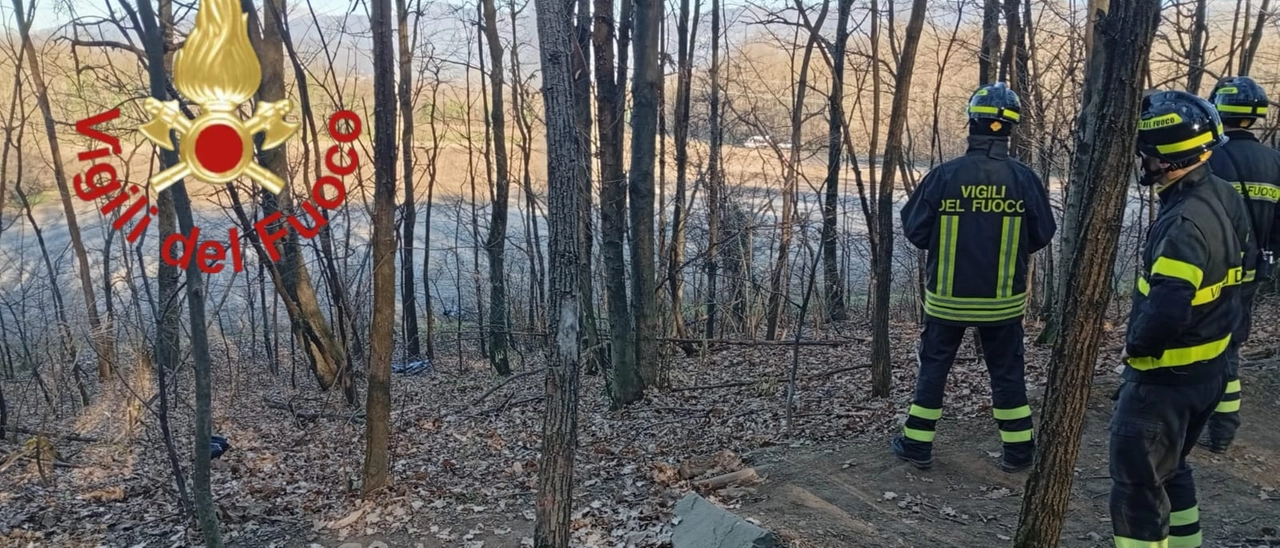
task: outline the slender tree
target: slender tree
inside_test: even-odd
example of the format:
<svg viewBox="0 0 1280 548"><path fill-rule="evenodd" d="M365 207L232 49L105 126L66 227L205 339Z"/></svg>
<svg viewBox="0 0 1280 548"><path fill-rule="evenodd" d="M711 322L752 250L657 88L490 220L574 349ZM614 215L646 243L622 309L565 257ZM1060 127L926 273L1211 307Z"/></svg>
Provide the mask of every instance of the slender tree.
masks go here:
<svg viewBox="0 0 1280 548"><path fill-rule="evenodd" d="M828 96L828 148L827 169L822 206L822 234L821 251L822 255L826 308L828 319L835 321L847 320L842 280L840 274L837 254L838 240L837 230L840 180L844 118L844 80L846 48L850 33L849 21L853 0L838 0L836 39L832 47L832 78L830 92Z"/></svg>
<svg viewBox="0 0 1280 548"><path fill-rule="evenodd" d="M630 0L622 0L621 25L614 25L614 4L612 0L594 0L595 18L593 33L593 48L596 84L597 129L599 136L601 244L610 331L610 363L608 388L610 400L614 407L627 405L643 398L643 382L637 369L635 349L635 335L627 291L624 241L626 234L626 177L623 171L623 115L629 34ZM615 31L618 56L615 75Z"/></svg>
<svg viewBox="0 0 1280 548"><path fill-rule="evenodd" d="M414 238L417 208L414 177L414 109L412 93L413 77L413 52L416 45L416 34L410 28L407 0L396 0L398 30L397 34L398 70L399 78L397 92L400 112L401 134L400 146L403 169L402 183L404 190L403 212L401 218L402 227L401 248L401 313L407 354L411 360L421 357L421 336L419 331L414 270Z"/></svg>
<svg viewBox="0 0 1280 548"><path fill-rule="evenodd" d="M1241 54L1239 69L1239 74L1244 75L1250 74L1251 69L1263 36L1266 23L1268 19L1270 0L1263 0L1256 20L1254 29L1251 35L1247 46Z"/></svg>
<svg viewBox="0 0 1280 548"><path fill-rule="evenodd" d="M658 372L657 337L658 325L655 283L655 174L659 87L662 81L658 60L661 21L664 13L662 0L635 0L634 51L635 73L632 84L631 137L631 168L629 172L630 242L632 305L634 320L636 361L644 384L650 386L656 385Z"/></svg>
<svg viewBox="0 0 1280 548"><path fill-rule="evenodd" d="M1076 152L1070 182L1073 194L1080 195L1080 245L1063 276L1070 291L1063 293L1061 333L1053 345L1039 437L1052 442L1037 444L1035 462L1027 484L1014 545L1019 548L1052 547L1059 543L1067 511L1087 405L1103 335L1102 325L1110 297L1119 232L1133 165L1132 153L1143 87L1142 75L1159 20L1160 0L1111 0L1108 10L1100 14L1093 30L1094 52L1089 59L1077 129Z"/></svg>
<svg viewBox="0 0 1280 548"><path fill-rule="evenodd" d="M582 187L578 179L583 173L578 164L587 161L579 145L574 101L572 28L568 2L561 0L534 0L540 47L546 129L549 210L558 212L549 217L549 312L550 335L546 349L546 411L544 416L542 453L539 467L534 548L568 548L571 534L570 524L575 450L577 446L577 416L579 351L580 285L576 279L579 267L580 225L578 218L580 203L577 194Z"/></svg>
<svg viewBox="0 0 1280 548"><path fill-rule="evenodd" d="M889 314L892 278L893 222L893 195L896 174L904 158L902 142L909 104L909 95L917 50L927 4L927 0L913 0L911 14L908 21L901 54L896 71L895 90L886 137L885 154L878 196L877 215L877 237L873 251L873 283L872 326L873 332L872 359L873 395L877 397L888 397L891 388L892 366L889 349Z"/></svg>
<svg viewBox="0 0 1280 548"><path fill-rule="evenodd" d="M721 196L723 180L721 170L721 159L723 138L721 97L720 92L720 58L722 6L721 0L711 0L711 63L708 76L710 89L708 107L709 111L708 130L710 134L708 166L706 178L707 192L707 212L708 248L706 254L706 273L707 277L705 339L715 338L718 307L718 249L721 238L720 225L722 210Z"/></svg>
<svg viewBox="0 0 1280 548"><path fill-rule="evenodd" d="M19 32L36 97L36 101L42 115L44 129L48 142L55 183L58 189L72 247L77 261L80 284L87 309L93 345L97 355L98 373L101 381L106 382L111 379L115 354L114 339L110 325L111 317L103 318L98 310L88 257L67 180L48 89L40 61L29 33L31 22L25 15L22 0L12 0L16 17L19 22Z"/></svg>
<svg viewBox="0 0 1280 548"><path fill-rule="evenodd" d="M1206 35L1208 30L1207 25L1207 0L1196 0L1194 6L1194 13L1192 27L1191 41L1188 47L1187 63L1189 68L1187 86L1187 91L1193 94L1198 94L1205 70L1205 57L1207 44Z"/></svg>
<svg viewBox="0 0 1280 548"><path fill-rule="evenodd" d="M505 114L503 64L503 49L499 37L495 0L481 0L483 20L483 30L490 58L489 81L490 102L487 122L492 133L492 156L495 175L490 223L485 245L489 263L490 285L489 351L491 363L497 373L506 377L511 372L508 354L508 342L510 334L505 278L505 250L510 184L505 128Z"/></svg>
<svg viewBox="0 0 1280 548"><path fill-rule="evenodd" d="M391 78L376 78L374 84L374 172L375 178L373 228L373 295L366 409L366 447L363 474L363 489L366 494L389 485L391 481L389 448L390 426L390 363L394 344L395 288L395 235L394 218L396 183L395 178L396 156L396 107L394 83ZM370 24L372 32L374 68L376 74L394 74L394 59L391 0L371 0Z"/></svg>
<svg viewBox="0 0 1280 548"><path fill-rule="evenodd" d="M690 24L690 0L680 0L677 28L677 85L674 109L674 125L673 129L676 178L673 200L670 247L666 274L672 309L672 326L677 338L687 338L687 331L683 316L683 264L685 260L686 229L688 215L686 202L688 193L689 131L694 51L693 46L697 41L697 30L701 7L701 0L695 0Z"/></svg>

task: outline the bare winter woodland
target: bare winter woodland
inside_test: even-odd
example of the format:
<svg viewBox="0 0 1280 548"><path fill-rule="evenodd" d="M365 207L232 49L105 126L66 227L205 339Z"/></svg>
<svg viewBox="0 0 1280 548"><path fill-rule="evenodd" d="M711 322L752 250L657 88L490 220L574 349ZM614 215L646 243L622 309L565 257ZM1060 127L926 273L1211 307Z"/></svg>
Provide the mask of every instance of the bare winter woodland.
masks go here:
<svg viewBox="0 0 1280 548"><path fill-rule="evenodd" d="M0 541L6 545L337 545L346 540L413 546L668 546L673 500L693 489L763 520L796 546L983 545L1098 546L1110 526L1091 519L1087 477L1070 483L1082 429L1045 429L1070 451L1041 455L1024 492L1043 495L1018 509L1022 480L991 479L973 498L897 470L853 478L871 497L792 496L809 480L796 467L856 474L889 455L882 438L897 427L914 378L922 256L899 236L897 208L928 169L964 151L966 101L978 84L1006 80L1022 97L1025 112L1012 148L1049 185L1060 228L1055 246L1035 258L1028 326L1044 346L1028 349L1029 384L1075 387L1055 397L1088 399L1092 379L1110 380L1142 238L1155 214L1151 197L1129 184L1133 169L1104 158L1111 120L1137 119L1128 98L1140 88L1185 89L1205 96L1219 76L1247 74L1280 97L1280 7L1269 0L857 0L773 2L597 0L362 1L335 12L297 1L13 0L4 6L0 56ZM75 195L95 144L75 123L118 107L120 117L98 127L121 140L112 161L122 183L140 184L178 159L142 137L145 98L178 99L172 65L205 2L243 6L263 78L253 102L292 99L298 135L257 160L288 183L278 197L244 181L214 186L191 179L149 199L159 213L136 242L112 226L122 214L107 195L88 202ZM1266 522L1205 529L1224 546L1276 545L1280 439L1271 434L1221 472L1246 488L1221 495ZM358 157L358 168L343 178L346 197L311 237L256 240L253 225L276 214L301 215L333 145ZM161 242L194 226L214 236L238 229L244 269L213 274L163 263ZM989 406L982 363L962 357L949 388L957 432ZM1262 320L1251 351L1260 385L1277 385L1273 323ZM364 132L349 146L332 138L327 121L344 108L359 114ZM995 500L1007 514L988 520L982 512L951 498ZM225 435L232 448L211 463L209 435ZM782 487L759 487L770 463ZM1153 36L1134 22L1159 12ZM1259 135L1275 146L1277 123L1271 119ZM1087 221L1078 213L1091 206L1111 213ZM1264 299L1259 315L1276 317L1275 300ZM1126 58L1141 70L1115 79ZM32 29L34 16L58 25Z"/></svg>

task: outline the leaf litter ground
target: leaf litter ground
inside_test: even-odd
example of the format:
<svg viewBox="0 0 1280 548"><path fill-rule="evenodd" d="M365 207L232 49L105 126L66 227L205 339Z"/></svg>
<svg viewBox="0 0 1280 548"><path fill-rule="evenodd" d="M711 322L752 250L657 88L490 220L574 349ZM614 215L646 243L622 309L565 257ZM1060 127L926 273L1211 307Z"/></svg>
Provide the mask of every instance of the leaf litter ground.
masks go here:
<svg viewBox="0 0 1280 548"><path fill-rule="evenodd" d="M1015 519L1023 476L995 472L996 430L990 419L990 391L985 366L967 340L953 369L939 436L939 469L919 473L890 459L885 441L900 428L915 380L915 325L894 326L894 390L890 399L871 398L865 325L821 334L829 340L854 341L843 346L801 346L792 430L786 428L787 375L792 362L791 346L714 345L691 358L669 346L670 391L652 392L644 402L618 412L608 409L601 376L583 376L573 521L575 546L646 547L670 545L673 501L693 490L780 531L792 546L1005 545ZM215 431L229 438L233 448L214 464L213 487L226 542L233 546L404 546L485 548L531 545L544 378L539 371L505 382L492 376L483 362L455 357L440 360L432 374L393 379L393 487L366 500L358 494L364 444L361 411L345 408L337 395L318 395L312 386L289 387L288 374L273 378L260 367L224 361L215 366ZM200 543L198 533L180 518L171 471L154 416L144 412L140 424L130 432L128 398L114 392L100 395L89 409L61 408L61 417L40 415L46 407L28 381L5 384L14 424L56 434L48 442L62 466L26 459L0 459L0 545L182 546ZM1241 488L1214 493L1214 500L1248 499L1268 509L1231 537L1243 540L1273 534L1280 505L1275 483L1280 474L1280 438L1256 439L1260 419L1247 404L1240 451L1197 462L1203 469L1240 470L1254 478ZM1096 504L1105 505L1105 437L1095 426L1105 422L1121 325L1103 353L1075 491L1095 507L1087 520L1073 512L1069 529L1088 545L1109 528L1098 523ZM190 470L190 370L182 372L182 394L170 418L184 472ZM1277 387L1251 398L1280 412L1280 373L1265 364L1249 372L1245 383ZM1047 349L1028 345L1026 369L1035 405L1044 382ZM1275 309L1260 309L1256 341L1277 341ZM32 436L19 433L0 443L0 450L15 456ZM98 439L91 444L59 437L71 433ZM757 473L717 481L751 466Z"/></svg>

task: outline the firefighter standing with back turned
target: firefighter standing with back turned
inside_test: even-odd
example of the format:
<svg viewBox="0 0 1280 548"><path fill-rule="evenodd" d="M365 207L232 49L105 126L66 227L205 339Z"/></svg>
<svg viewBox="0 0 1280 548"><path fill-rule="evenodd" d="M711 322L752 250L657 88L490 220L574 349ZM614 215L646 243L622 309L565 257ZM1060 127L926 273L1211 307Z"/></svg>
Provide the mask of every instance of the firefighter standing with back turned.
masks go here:
<svg viewBox="0 0 1280 548"><path fill-rule="evenodd" d="M928 250L925 310L927 318L918 351L920 367L914 398L902 434L892 440L893 455L920 468L931 467L935 425L942 415L946 379L967 327L978 327L992 385L993 411L1003 444L1000 468L1011 473L1027 468L1033 459L1032 414L1025 390L1023 318L1027 294L1026 275L1029 255L1049 245L1056 228L1044 186L1031 169L1008 156L1009 136L1020 117L1020 99L1003 82L979 88L970 99L968 150L964 156L944 163L926 175L901 212L905 235L916 247Z"/></svg>
<svg viewBox="0 0 1280 548"><path fill-rule="evenodd" d="M1277 203L1280 199L1280 152L1263 145L1249 129L1267 115L1268 99L1261 87L1249 77L1224 78L1214 89L1211 98L1224 124L1229 141L1208 160L1215 175L1234 185L1248 206L1246 210L1254 241L1259 251L1255 261L1245 264L1244 284L1240 293L1241 315L1227 355L1227 388L1199 441L1200 445L1215 453L1223 453L1228 449L1240 424L1241 386L1238 374L1241 347L1250 337L1253 301L1260 283L1270 280L1275 249L1280 246L1280 224L1277 220Z"/></svg>
<svg viewBox="0 0 1280 548"><path fill-rule="evenodd" d="M1110 427L1110 511L1117 548L1194 548L1202 545L1193 474L1186 459L1226 387L1226 354L1239 313L1238 284L1244 280L1242 266L1249 243L1248 227L1232 221L1244 204L1227 184L1214 176L1205 162L1227 139L1217 112L1209 102L1182 91L1165 91L1148 95L1143 101L1137 144L1144 174L1139 184L1155 187L1162 206L1150 229L1142 257L1142 270L1133 299L1122 359L1126 361Z"/></svg>

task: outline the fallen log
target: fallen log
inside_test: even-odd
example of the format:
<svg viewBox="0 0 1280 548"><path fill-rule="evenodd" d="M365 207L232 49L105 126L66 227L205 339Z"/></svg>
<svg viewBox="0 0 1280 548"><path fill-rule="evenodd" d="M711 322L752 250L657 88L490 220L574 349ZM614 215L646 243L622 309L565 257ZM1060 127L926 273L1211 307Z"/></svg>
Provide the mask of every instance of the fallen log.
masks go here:
<svg viewBox="0 0 1280 548"><path fill-rule="evenodd" d="M762 480L754 468L745 468L738 471L695 482L695 486L699 488L712 491L724 488L734 484L743 485L750 485L758 482Z"/></svg>

